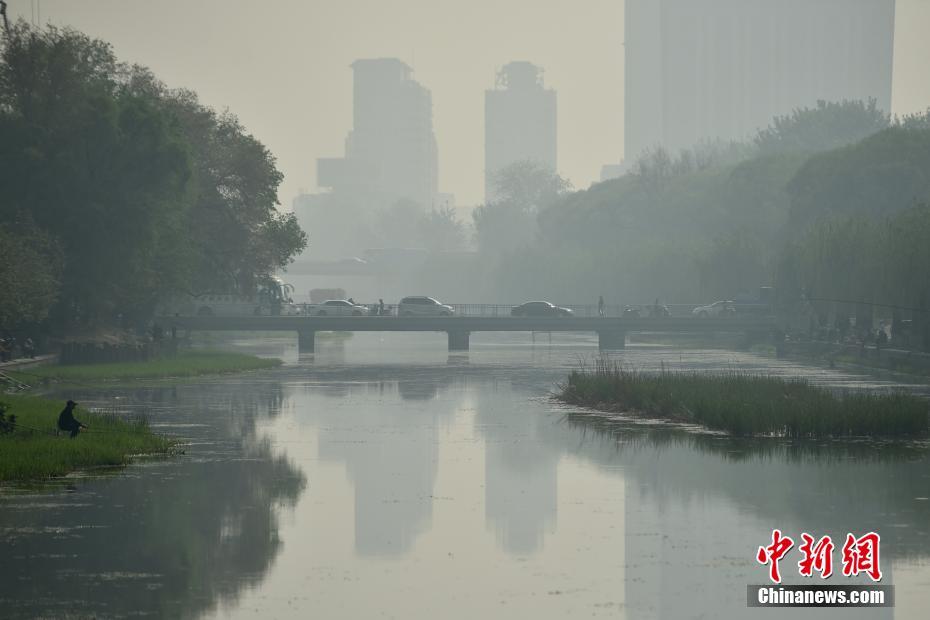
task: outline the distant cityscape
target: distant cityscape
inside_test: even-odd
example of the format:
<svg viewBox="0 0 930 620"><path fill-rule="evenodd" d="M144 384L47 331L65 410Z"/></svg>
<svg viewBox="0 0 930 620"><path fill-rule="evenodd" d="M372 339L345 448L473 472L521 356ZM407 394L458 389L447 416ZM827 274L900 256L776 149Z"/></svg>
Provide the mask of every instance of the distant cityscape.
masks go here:
<svg viewBox="0 0 930 620"><path fill-rule="evenodd" d="M891 110L895 0L669 0L625 0L625 156L602 167L601 181L625 174L642 152L661 147L673 154L705 142L746 140L778 116L822 101L875 100L879 110ZM353 126L346 137L344 155L317 160L317 192L303 194L294 199L293 208L303 229L336 231L346 226L347 216L370 214L404 201L422 210L463 207L438 187L439 162L430 90L413 78L413 68L395 57L354 61ZM527 61L511 61L498 70L493 87L485 91L485 202L494 202L494 176L510 164L527 160L558 173L557 91L544 82L544 68ZM356 230L314 239L309 251L314 259L333 259L363 252ZM345 240L354 238L358 248Z"/></svg>

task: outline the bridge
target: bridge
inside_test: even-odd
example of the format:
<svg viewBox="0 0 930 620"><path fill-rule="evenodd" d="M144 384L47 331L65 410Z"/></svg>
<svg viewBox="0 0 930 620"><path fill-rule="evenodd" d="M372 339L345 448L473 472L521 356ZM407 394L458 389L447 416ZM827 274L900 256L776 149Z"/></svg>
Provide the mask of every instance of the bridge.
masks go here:
<svg viewBox="0 0 930 620"><path fill-rule="evenodd" d="M671 333L694 334L738 333L761 339L770 338L777 328L775 317L713 318L679 317L644 318L632 317L557 317L451 316L447 317L377 316L325 317L303 316L176 316L162 319L167 327L191 331L284 331L297 333L299 350L304 353L314 351L316 332L346 331L351 332L447 332L449 351L468 351L471 332L585 332L598 334L600 350L623 349L627 333Z"/></svg>

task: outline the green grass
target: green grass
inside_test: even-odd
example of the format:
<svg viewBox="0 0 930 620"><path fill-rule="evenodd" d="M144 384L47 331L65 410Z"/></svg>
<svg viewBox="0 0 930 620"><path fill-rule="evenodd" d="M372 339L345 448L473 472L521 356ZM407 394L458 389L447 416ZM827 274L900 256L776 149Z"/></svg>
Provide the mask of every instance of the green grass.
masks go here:
<svg viewBox="0 0 930 620"><path fill-rule="evenodd" d="M111 415L91 412L78 408L74 416L90 427L73 440L65 433L55 436L58 415L65 402L24 395L0 395L0 402L5 403L6 417L16 415L16 424L12 433L0 434L0 482L36 480L65 475L76 470L94 467L126 465L134 455L170 453L178 444L177 440L152 433L145 420L127 421Z"/></svg>
<svg viewBox="0 0 930 620"><path fill-rule="evenodd" d="M30 368L26 371L7 373L28 384L40 380L75 381L148 379L174 377L187 377L262 369L280 365L282 361L275 359L266 359L239 353L212 351L185 351L172 358L165 358L144 362L38 366Z"/></svg>
<svg viewBox="0 0 930 620"><path fill-rule="evenodd" d="M748 374L739 372L711 374L663 371L654 375L626 370L616 363L598 359L594 368L573 371L558 396L565 402L602 409L624 411L695 424L741 436L775 436L793 438L882 437L919 437L928 435L928 401L905 393L835 393L800 380Z"/></svg>

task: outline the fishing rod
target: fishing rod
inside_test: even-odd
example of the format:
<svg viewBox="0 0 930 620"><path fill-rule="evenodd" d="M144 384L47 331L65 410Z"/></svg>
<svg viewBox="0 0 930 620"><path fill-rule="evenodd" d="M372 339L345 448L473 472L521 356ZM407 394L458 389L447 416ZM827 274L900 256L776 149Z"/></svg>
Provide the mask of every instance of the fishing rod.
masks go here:
<svg viewBox="0 0 930 620"><path fill-rule="evenodd" d="M129 434L133 434L139 431L129 430L120 430L94 429L82 424L81 433L92 433ZM55 430L46 428L44 429L30 426L22 424L17 421L12 423L13 428L26 429L54 436L59 435L59 432Z"/></svg>
<svg viewBox="0 0 930 620"><path fill-rule="evenodd" d="M20 390L28 390L31 386L20 381L14 377L9 375L5 371L0 371L0 380L3 380L11 384L15 389Z"/></svg>
<svg viewBox="0 0 930 620"><path fill-rule="evenodd" d="M61 383L75 385L80 387L96 389L101 385L64 378L50 377L29 372L22 370L15 370L14 373L19 375L23 375L40 379L53 381L56 383ZM12 381L17 381L14 377L6 376ZM31 387L26 384L19 382L27 387ZM0 373L0 378L2 378L3 373Z"/></svg>

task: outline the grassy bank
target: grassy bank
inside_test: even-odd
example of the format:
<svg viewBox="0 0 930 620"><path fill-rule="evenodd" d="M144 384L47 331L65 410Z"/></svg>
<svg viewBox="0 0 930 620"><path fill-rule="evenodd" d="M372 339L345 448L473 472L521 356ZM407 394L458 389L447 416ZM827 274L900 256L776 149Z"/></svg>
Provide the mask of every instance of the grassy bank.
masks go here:
<svg viewBox="0 0 930 620"><path fill-rule="evenodd" d="M134 455L169 453L177 444L176 440L154 434L144 420L132 422L119 419L114 416L77 409L74 416L90 427L73 440L65 433L55 436L58 415L64 405L63 401L50 400L33 396L0 394L0 402L5 403L6 419L15 414L16 423L11 433L0 434L0 482L35 480L64 475L75 470L93 467L126 465Z"/></svg>
<svg viewBox="0 0 930 620"><path fill-rule="evenodd" d="M558 396L565 402L601 409L629 412L695 424L741 436L768 435L795 438L865 437L919 437L928 435L928 402L915 396L899 393L848 393L839 395L801 380L792 380L734 372L714 375L666 371L650 374L626 370L616 363L598 360L593 368L573 371Z"/></svg>
<svg viewBox="0 0 930 620"><path fill-rule="evenodd" d="M9 373L25 383L33 383L37 380L80 381L105 380L127 380L175 377L187 377L262 369L280 365L280 360L266 359L244 354L214 351L185 351L172 358L165 358L144 362L67 365L56 365L32 367L21 373L13 372Z"/></svg>

